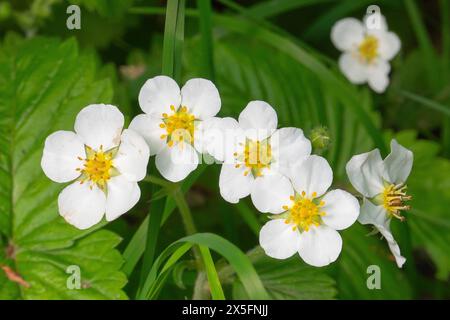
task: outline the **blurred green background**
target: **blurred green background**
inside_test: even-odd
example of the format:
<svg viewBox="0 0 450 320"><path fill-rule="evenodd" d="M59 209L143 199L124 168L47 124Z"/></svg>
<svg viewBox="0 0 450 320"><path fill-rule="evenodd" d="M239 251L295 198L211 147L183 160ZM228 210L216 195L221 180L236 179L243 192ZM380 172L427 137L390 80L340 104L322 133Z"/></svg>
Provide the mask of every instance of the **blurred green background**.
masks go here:
<svg viewBox="0 0 450 320"><path fill-rule="evenodd" d="M351 156L379 147L385 157L389 140L394 137L414 153L414 167L407 184L413 199L404 224L393 220L394 234L408 260L403 269L398 269L384 239L367 235L371 228L357 224L343 232L344 246L340 258L328 268L307 267L297 256L285 262L269 259L257 248L259 228L267 219L255 210L248 198L233 206L222 199L218 190L219 164L202 168L188 178L186 198L199 232L217 233L247 253L272 299L446 299L450 298L450 87L450 1L388 1L318 0L212 1L211 42L205 41L197 1L187 0L182 51L182 63L175 68L183 82L192 77L206 77L214 80L221 94L222 108L219 115L237 117L249 100L266 100L277 110L280 125L301 127L308 137L315 128L326 127L331 143L324 149L313 151L326 157L334 170L334 185L352 190L343 168ZM113 102L125 114L127 122L140 111L137 101L138 92L145 80L161 73L166 1L48 0L0 1L0 266L10 266L31 285L29 289L11 282L0 269L0 298L101 299L134 297L141 274L139 266L127 269L127 246L148 213L149 199L155 196L150 183L140 183L143 194L137 207L113 223L81 232L67 225L57 214L56 197L61 187L49 181L40 171L39 162L45 137L54 130L72 129L75 116L87 103ZM346 80L337 68L339 53L330 42L330 29L337 20L350 16L362 19L369 4L377 4L386 17L390 29L399 35L403 48L392 62L391 83L384 95L375 94L366 86L354 86ZM196 276L191 256L187 255L171 272L157 298L191 299ZM167 219L161 227L156 249L159 254L168 244L186 235L177 210L166 210ZM220 256L212 254L227 298L247 298L242 285L230 267ZM66 266L78 264L86 271L82 290L66 290ZM67 30L68 4L79 4L81 9L81 30ZM381 290L369 290L366 285L369 265L381 266ZM157 176L152 160L148 172Z"/></svg>

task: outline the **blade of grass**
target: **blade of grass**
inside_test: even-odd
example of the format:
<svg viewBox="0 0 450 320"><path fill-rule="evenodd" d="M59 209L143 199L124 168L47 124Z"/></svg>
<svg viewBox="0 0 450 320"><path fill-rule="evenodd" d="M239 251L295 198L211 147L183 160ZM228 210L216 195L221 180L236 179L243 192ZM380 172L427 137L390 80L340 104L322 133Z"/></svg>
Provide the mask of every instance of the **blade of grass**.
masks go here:
<svg viewBox="0 0 450 320"><path fill-rule="evenodd" d="M426 107L439 112L443 115L447 117L450 117L450 106L443 105L432 100L413 93L403 90L399 92L405 97Z"/></svg>
<svg viewBox="0 0 450 320"><path fill-rule="evenodd" d="M266 299L270 298L259 277L249 259L239 248L225 239L215 234L207 233L200 233L185 237L173 243L165 249L155 261L149 273L143 288L140 298L149 296L153 291L155 286L161 286L158 282L158 277L164 277L171 266L173 266L180 257L178 250L184 244L188 243L191 245L200 245L205 246L217 252L227 260L236 272L242 283L250 299L255 300ZM172 256L177 251L176 259L170 260L170 264L166 264L163 268L164 272L157 272L165 260ZM190 248L184 247L185 253Z"/></svg>
<svg viewBox="0 0 450 320"><path fill-rule="evenodd" d="M185 0L179 0L177 16L176 25L174 44L174 68L173 77L179 84L181 81L182 59L182 52L184 40L185 12Z"/></svg>
<svg viewBox="0 0 450 320"><path fill-rule="evenodd" d="M212 43L212 28L211 15L212 17L211 0L197 0L197 6L199 14L199 18L200 30L202 37L202 50L203 72L203 76L213 81L215 77L214 70L213 41Z"/></svg>
<svg viewBox="0 0 450 320"><path fill-rule="evenodd" d="M201 245L199 247L204 263L211 294L213 300L225 300L225 298L221 284L210 252L207 246Z"/></svg>
<svg viewBox="0 0 450 320"><path fill-rule="evenodd" d="M174 67L176 35L179 4L179 0L168 0L166 11L165 27L164 34L163 46L162 63L162 74L172 77L174 76L175 67Z"/></svg>
<svg viewBox="0 0 450 320"><path fill-rule="evenodd" d="M151 202L150 204L148 224L145 243L145 248L143 257L142 268L140 278L140 284L138 288L140 288L144 281L146 276L145 271L150 269L153 263L156 247L158 237L160 228L160 223L162 218L164 207L165 202L163 198ZM158 187L154 186L153 191L157 191Z"/></svg>

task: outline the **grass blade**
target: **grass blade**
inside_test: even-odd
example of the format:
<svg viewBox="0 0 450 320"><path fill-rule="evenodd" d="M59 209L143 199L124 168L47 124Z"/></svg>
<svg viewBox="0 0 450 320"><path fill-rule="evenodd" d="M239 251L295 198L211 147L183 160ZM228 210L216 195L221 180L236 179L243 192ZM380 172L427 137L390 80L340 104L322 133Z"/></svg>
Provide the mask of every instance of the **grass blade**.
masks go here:
<svg viewBox="0 0 450 320"><path fill-rule="evenodd" d="M155 261L148 275L139 298L156 297L152 293L156 287L160 287L159 277L164 277L168 271L179 259L181 251L177 251L183 246L184 253L188 251L192 245L205 246L217 252L227 260L233 268L240 279L250 299L258 300L270 298L260 279L249 259L239 248L227 240L215 234L207 233L199 233L185 237L173 243L163 251L159 257ZM163 262L170 258L160 273L158 271ZM175 253L177 253L175 258L171 258Z"/></svg>
<svg viewBox="0 0 450 320"><path fill-rule="evenodd" d="M203 69L203 76L211 80L214 80L214 60L213 51L212 32L212 28L211 15L212 17L211 0L197 0L197 6L199 14L199 18L200 30L202 37L202 61L204 62Z"/></svg>
<svg viewBox="0 0 450 320"><path fill-rule="evenodd" d="M221 284L212 258L209 250L207 246L201 245L199 247L201 255L203 259L208 280L209 286L210 286L211 294L213 300L225 300L225 298Z"/></svg>
<svg viewBox="0 0 450 320"><path fill-rule="evenodd" d="M178 14L179 2L178 0L168 0L166 11L165 27L164 34L163 46L162 69L162 74L173 77L175 68L174 66L176 34Z"/></svg>
<svg viewBox="0 0 450 320"><path fill-rule="evenodd" d="M441 113L446 117L450 117L450 106L443 105L436 102L432 100L407 91L400 91L400 92L403 96L424 106Z"/></svg>

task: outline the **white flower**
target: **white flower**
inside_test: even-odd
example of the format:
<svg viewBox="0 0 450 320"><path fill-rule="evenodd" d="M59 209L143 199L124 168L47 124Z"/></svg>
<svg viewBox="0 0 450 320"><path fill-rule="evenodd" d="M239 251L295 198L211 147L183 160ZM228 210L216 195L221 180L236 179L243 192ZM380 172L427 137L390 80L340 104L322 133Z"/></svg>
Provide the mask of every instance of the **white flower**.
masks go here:
<svg viewBox="0 0 450 320"><path fill-rule="evenodd" d="M214 145L216 149L212 151L210 143L207 147L208 152L217 159L224 162L221 169L219 180L220 193L225 200L232 203L237 203L240 199L249 195L253 198L259 198L262 191L261 183L270 177L274 180L286 173L291 165L300 158L308 156L311 151L311 143L304 135L301 129L293 128L283 128L276 130L278 121L276 112L269 104L263 101L251 101L240 114L238 121L231 118L225 118L218 120L214 126L221 129L224 133L225 141ZM257 208L264 213L272 208L268 203L268 207L262 206Z"/></svg>
<svg viewBox="0 0 450 320"><path fill-rule="evenodd" d="M166 76L157 76L146 81L139 93L139 102L141 109L146 113L137 116L132 120L130 127L142 135L150 147L151 155L156 155L156 166L160 173L167 179L174 182L182 180L191 172L197 168L199 161L197 151L202 152L199 130L203 122L212 121L220 109L221 105L220 97L217 89L211 81L197 78L187 81L181 90L174 80Z"/></svg>
<svg viewBox="0 0 450 320"><path fill-rule="evenodd" d="M277 214L274 219L266 223L261 229L259 238L260 244L268 256L278 259L287 259L297 252L306 263L318 267L327 265L335 261L341 252L342 244L342 238L336 230L342 230L347 228L355 222L359 213L359 204L356 198L347 192L339 189L327 191L331 185L333 177L332 171L328 163L324 158L312 155L294 166L291 175L292 185L288 178L267 179L261 183L265 192L253 200L256 207L267 206L271 208L270 213Z"/></svg>
<svg viewBox="0 0 450 320"><path fill-rule="evenodd" d="M145 178L149 154L149 149L142 137L132 130L123 130L124 118L121 112L115 106L99 104L86 106L76 117L75 126L75 132L69 131L57 131L47 137L41 161L41 166L45 174L52 180L59 183L74 182L62 190L58 198L59 213L69 223L80 229L86 229L100 222L105 214L107 221L112 221L132 208L138 201L140 197L140 190L137 182Z"/></svg>
<svg viewBox="0 0 450 320"><path fill-rule="evenodd" d="M411 151L398 144L396 140L391 140L391 152L383 161L378 149L352 157L345 167L350 181L356 190L360 192L365 198L363 203L358 221L363 224L371 224L375 226L386 239L391 251L395 258L398 267L402 267L406 260L400 253L400 249L391 232L390 227L392 216L404 221L401 211L410 209L405 203L412 198L406 194L406 187L405 183L411 171L413 162L413 155Z"/></svg>
<svg viewBox="0 0 450 320"><path fill-rule="evenodd" d="M331 39L336 48L343 52L339 60L339 67L349 81L355 84L362 84L367 82L372 89L378 93L384 92L389 83L388 75L390 71L390 66L389 62L399 51L401 44L400 40L396 34L387 30L387 25L384 16L380 15L380 22L378 28L368 28L367 24L354 18L345 18L336 22L331 31Z"/></svg>

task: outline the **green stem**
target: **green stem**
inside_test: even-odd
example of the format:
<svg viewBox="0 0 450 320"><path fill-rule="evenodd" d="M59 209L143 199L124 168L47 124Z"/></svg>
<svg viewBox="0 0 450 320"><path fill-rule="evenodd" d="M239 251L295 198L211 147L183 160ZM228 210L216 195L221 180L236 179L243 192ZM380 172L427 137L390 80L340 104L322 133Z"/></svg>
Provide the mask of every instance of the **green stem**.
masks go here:
<svg viewBox="0 0 450 320"><path fill-rule="evenodd" d="M183 194L181 190L177 190L173 196L179 210L187 235L193 235L197 232L193 218L189 207ZM196 265L198 271L193 293L193 299L206 299L209 297L205 293L203 284L205 276L203 261L201 255L197 246L195 246L192 248Z"/></svg>

